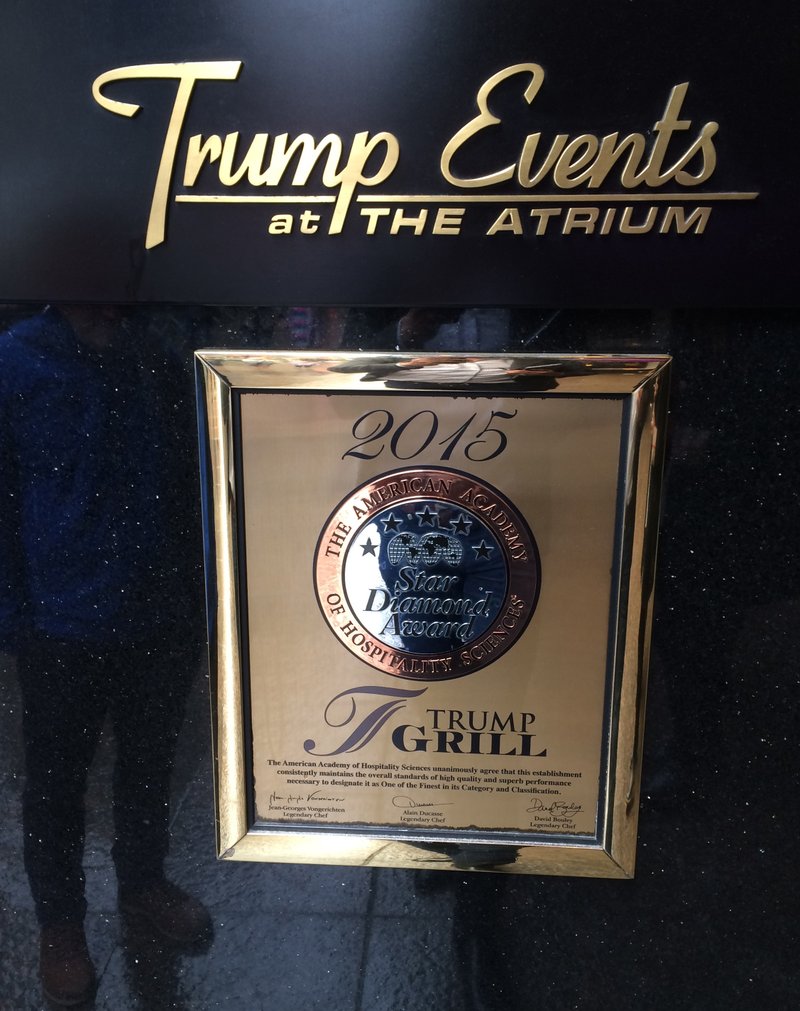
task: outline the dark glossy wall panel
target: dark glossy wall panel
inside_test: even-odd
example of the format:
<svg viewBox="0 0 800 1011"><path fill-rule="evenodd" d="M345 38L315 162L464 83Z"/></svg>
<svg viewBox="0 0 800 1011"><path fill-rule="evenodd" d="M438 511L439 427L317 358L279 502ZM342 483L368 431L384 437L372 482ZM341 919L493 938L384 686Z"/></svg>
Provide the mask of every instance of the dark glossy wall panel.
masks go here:
<svg viewBox="0 0 800 1011"><path fill-rule="evenodd" d="M786 1009L798 1005L797 715L800 314L796 306L796 7L785 0L716 4L614 0L590 5L538 0L246 0L15 2L5 4L0 81L0 553L0 955L0 1009L35 1011L46 1006L39 979L40 880L70 845L60 802L86 768L85 924L98 979L95 1008L110 1010L428 1011ZM670 352L674 361L636 872L632 881L216 862L204 608L192 353L197 347L387 350L402 345L419 351ZM619 233L625 200L608 199L591 232L563 229L568 207L588 206L596 188L534 186L562 218L537 236L524 187L511 180L508 202L468 205L460 235L415 235L411 226L367 236L364 196L492 195L505 188L445 186L439 161L446 143L475 115L479 86L504 68L533 62L545 76L529 105L520 95L523 71L498 86L489 103L499 118L453 158L458 173L478 176L517 162L521 138L641 133L650 146L673 89L688 82L670 153L676 160L707 123L716 123L714 172L699 186L680 182L676 206L712 208L703 230L661 231L663 200L648 231ZM387 131L399 138L400 158L389 180L357 191L342 233L313 232L267 233L275 209L263 204L193 204L171 198L201 191L181 183L190 134L339 134ZM237 80L198 82L178 146L163 241L145 247L154 185L175 93L172 80L119 80L106 85L107 98L142 104L132 119L103 108L92 97L92 81L114 67L190 61L242 61ZM165 873L209 909L214 935L192 946L165 940L146 919L118 909L117 873L134 893L160 862L158 821L167 816L170 840ZM139 845L120 853L113 797L138 788ZM505 205L522 208L523 233L486 233ZM330 195L317 169L307 188L277 185L277 196ZM200 180L212 196L249 192L224 186L207 165ZM103 681L86 679L100 652L113 658ZM650 203L634 200L629 225L649 221ZM63 303L70 325L41 310L45 301ZM629 187L648 199L673 187ZM618 208L604 235L605 207Z"/></svg>
<svg viewBox="0 0 800 1011"><path fill-rule="evenodd" d="M381 1009L632 1008L790 1008L797 993L796 757L797 639L800 593L796 570L798 313L791 311L601 311L504 310L500 320L463 310L424 341L454 341L472 348L606 352L670 351L675 362L647 724L637 873L630 882L322 867L218 864L215 860L207 688L200 650L176 664L169 679L190 678L171 791L169 876L203 900L214 918L214 941L193 953L177 950L117 911L110 808L115 745L108 724L89 777L86 859L89 946L100 975L97 1008L204 1009L228 1007ZM191 349L203 345L286 347L330 344L379 349L393 346L403 309L297 312L273 309L152 308L126 313L120 325L130 347L114 352L127 369L155 365L159 379L149 388L151 425L174 408L174 434L193 455ZM8 642L2 672L2 856L0 953L4 1006L28 1010L43 1006L37 976L38 938L33 904L22 862L21 796L24 779L20 692L13 645ZM127 617L159 642L168 623L171 641L196 642L199 608L186 597L178 614L153 615L154 603L163 606L162 587L146 579ZM4 509L8 510L9 475L34 463L28 446L8 441L25 409L21 363L12 372L4 361L4 408L17 414L4 428ZM127 457L134 481L148 477L148 462L132 443L142 432L124 424L106 434L108 459ZM179 514L187 589L202 557L202 543L191 528L192 500ZM75 401L55 384L41 403L60 404L54 421L72 424ZM154 555L172 556L179 535L167 525L150 535ZM64 518L56 510L35 519L45 539ZM141 754L157 750L157 719L141 738ZM63 572L80 573L85 560L67 554ZM86 367L85 357L59 359L61 370ZM26 311L6 307L4 329ZM164 371L167 359L180 365L176 373Z"/></svg>

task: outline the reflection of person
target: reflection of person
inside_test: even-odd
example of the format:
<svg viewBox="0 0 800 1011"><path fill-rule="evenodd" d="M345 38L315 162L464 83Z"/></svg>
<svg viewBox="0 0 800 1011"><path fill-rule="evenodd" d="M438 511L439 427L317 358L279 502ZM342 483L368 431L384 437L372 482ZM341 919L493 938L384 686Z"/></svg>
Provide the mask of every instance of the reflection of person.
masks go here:
<svg viewBox="0 0 800 1011"><path fill-rule="evenodd" d="M23 810L25 863L42 932L41 973L46 995L60 1004L78 1003L94 990L94 973L83 931L85 905L82 860L84 829L83 797L88 770L107 713L113 722L117 744L114 790L115 839L112 852L118 878L120 906L176 942L195 942L211 931L204 907L165 880L163 866L167 850L169 776L190 678L198 657L199 603L196 592L194 525L186 516L194 479L191 448L177 442L192 426L177 416L189 401L181 388L184 372L163 348L151 348L114 310L71 307L60 312L50 307L0 336L0 466L3 476L0 516L0 647L16 654L22 696L26 770Z"/></svg>
<svg viewBox="0 0 800 1011"><path fill-rule="evenodd" d="M397 350L415 350L424 349L429 352L444 351L471 352L492 352L509 346L510 314L508 309L486 308L468 308L457 310L414 308L405 313L397 323Z"/></svg>

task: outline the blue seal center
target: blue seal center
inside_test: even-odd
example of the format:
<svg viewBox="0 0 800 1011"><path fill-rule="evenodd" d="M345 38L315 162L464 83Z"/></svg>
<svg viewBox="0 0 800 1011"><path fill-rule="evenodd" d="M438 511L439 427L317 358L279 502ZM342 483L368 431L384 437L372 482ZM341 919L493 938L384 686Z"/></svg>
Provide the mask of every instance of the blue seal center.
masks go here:
<svg viewBox="0 0 800 1011"><path fill-rule="evenodd" d="M367 520L351 541L343 562L343 582L349 607L365 629L386 646L417 654L429 655L450 652L471 643L489 629L500 613L508 588L508 573L504 550L494 534L478 516L458 505L433 499L420 499L388 506Z"/></svg>

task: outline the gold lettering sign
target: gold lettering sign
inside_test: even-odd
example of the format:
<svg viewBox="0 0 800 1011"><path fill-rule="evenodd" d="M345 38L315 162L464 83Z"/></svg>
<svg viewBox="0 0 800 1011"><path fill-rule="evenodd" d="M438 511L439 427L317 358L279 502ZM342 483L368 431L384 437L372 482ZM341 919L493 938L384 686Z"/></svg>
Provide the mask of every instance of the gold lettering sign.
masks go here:
<svg viewBox="0 0 800 1011"><path fill-rule="evenodd" d="M492 95L499 84L518 78L525 103L531 105L544 84L545 72L537 63L514 64L494 74L479 87L474 101L479 111L444 144L439 161L442 179L450 188L434 194L368 193L390 180L400 160L401 140L389 131L358 131L349 139L332 132L318 138L306 132L206 133L184 136L187 112L198 81L235 82L243 68L242 60L128 66L107 71L94 80L93 97L105 110L132 118L142 106L108 97L107 86L139 79L176 81L177 87L156 173L145 242L146 249L165 243L169 203L240 203L303 206L303 210L273 214L265 232L272 236L292 233L296 225L300 234L340 234L349 219L366 234L460 235L470 205L503 204L493 221L480 229L489 237L502 233L546 235L560 229L561 234L703 234L714 202L753 200L756 192L693 191L712 177L718 161L714 140L720 126L711 120L695 130L683 111L689 88L688 81L674 86L648 140L644 132L575 135L530 133L521 141L518 159L475 176L458 175L458 163L484 131L503 124L492 111ZM323 193L307 192L314 172L318 170ZM495 192L510 183L523 191ZM354 202L361 213L354 218L350 213ZM183 190L175 191L174 178L179 178ZM546 192L531 194L538 187L548 187ZM213 191L195 192L201 185ZM183 165L175 164L182 150ZM686 201L700 201L688 209Z"/></svg>

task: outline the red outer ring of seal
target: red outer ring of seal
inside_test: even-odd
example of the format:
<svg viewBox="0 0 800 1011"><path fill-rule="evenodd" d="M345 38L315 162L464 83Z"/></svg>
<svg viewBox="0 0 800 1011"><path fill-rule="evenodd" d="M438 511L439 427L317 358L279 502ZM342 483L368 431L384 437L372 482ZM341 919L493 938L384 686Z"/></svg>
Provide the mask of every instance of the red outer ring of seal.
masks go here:
<svg viewBox="0 0 800 1011"><path fill-rule="evenodd" d="M338 641L362 662L389 675L415 680L440 681L472 674L497 660L517 641L532 617L538 598L541 581L539 556L535 540L525 520L505 496L490 485L462 472L440 468L411 468L388 472L354 489L334 510L323 527L314 556L314 579L317 598L322 614ZM343 562L349 547L365 523L388 506L415 502L422 498L451 504L477 516L491 531L502 547L508 575L506 596L492 626L465 646L438 654L420 654L389 647L364 628L348 604L343 577Z"/></svg>

